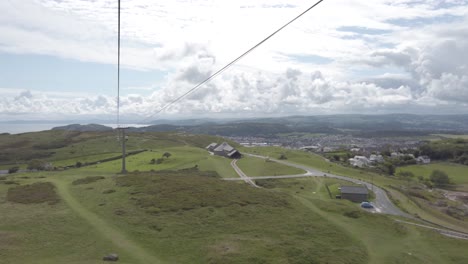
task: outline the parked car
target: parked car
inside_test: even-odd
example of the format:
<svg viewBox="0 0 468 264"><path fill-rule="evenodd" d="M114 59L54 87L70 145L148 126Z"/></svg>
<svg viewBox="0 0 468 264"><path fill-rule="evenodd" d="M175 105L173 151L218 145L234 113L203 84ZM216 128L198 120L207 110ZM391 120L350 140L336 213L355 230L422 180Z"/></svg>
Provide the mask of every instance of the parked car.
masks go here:
<svg viewBox="0 0 468 264"><path fill-rule="evenodd" d="M371 209L369 208L374 208L374 206L369 202L362 202L361 205L362 208Z"/></svg>

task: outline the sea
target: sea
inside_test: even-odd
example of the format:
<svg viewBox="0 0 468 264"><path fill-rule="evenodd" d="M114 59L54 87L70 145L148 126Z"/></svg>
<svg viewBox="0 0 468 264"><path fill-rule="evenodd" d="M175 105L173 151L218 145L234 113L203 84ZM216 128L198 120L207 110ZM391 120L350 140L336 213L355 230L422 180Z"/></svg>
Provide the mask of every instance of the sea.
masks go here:
<svg viewBox="0 0 468 264"><path fill-rule="evenodd" d="M55 127L68 125L72 123L0 123L0 134L3 133L17 134L31 132L35 132L40 131L49 130ZM148 125L134 124L125 124L125 126L132 127L141 127L146 126ZM117 127L116 124L102 124L102 125L114 128Z"/></svg>

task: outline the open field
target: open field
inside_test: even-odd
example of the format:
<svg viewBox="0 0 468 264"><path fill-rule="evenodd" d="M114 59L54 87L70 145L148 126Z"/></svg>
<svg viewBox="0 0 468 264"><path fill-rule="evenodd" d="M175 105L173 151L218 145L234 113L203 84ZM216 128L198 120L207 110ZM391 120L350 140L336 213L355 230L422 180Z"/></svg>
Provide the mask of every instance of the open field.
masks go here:
<svg viewBox="0 0 468 264"><path fill-rule="evenodd" d="M295 168L278 163L259 158L253 157L245 156L236 163L242 171L249 177L262 176L288 175L302 174L306 171L299 169Z"/></svg>
<svg viewBox="0 0 468 264"><path fill-rule="evenodd" d="M134 258L129 254L118 249L110 240L103 237L92 228L90 224L83 220L59 197L60 201L56 204L40 203L33 203L27 204L10 202L6 201L7 190L12 187L8 185L0 184L0 250L1 254L0 263L35 263L39 264L60 263L102 263L101 259L104 254L111 252L118 251L122 258L122 263L136 263ZM22 184L30 183L45 179L25 180L16 180Z"/></svg>
<svg viewBox="0 0 468 264"><path fill-rule="evenodd" d="M121 152L121 144L118 140L118 135L114 132L84 132L52 130L40 132L9 135L4 134L0 135L0 148L2 151L0 154L0 165L24 164L33 159L41 159L52 162L57 161L74 161L73 164L80 159L92 155L104 155L117 153ZM213 142L220 142L225 141L234 146L238 145L228 140L213 136L201 135L192 135L183 133L169 132L163 133L129 133L129 137L127 143L127 152L141 149L154 150L177 147L190 146L198 148L203 148Z"/></svg>
<svg viewBox="0 0 468 264"><path fill-rule="evenodd" d="M68 175L63 172L30 174L30 179L12 178L22 185L39 181L53 183L60 200L57 204L21 204L4 201L5 194L10 186L0 184L1 209L0 220L0 247L3 253L0 263L101 263L100 259L105 253L116 252L121 258L120 263L154 263L372 263L427 263L435 259L439 263L460 263L468 260L464 250L468 242L447 238L429 230L395 223L391 217L367 213L356 204L346 201L330 199L324 186L325 182L331 185L340 184L331 179L312 178L279 180L270 180L269 188L257 189L242 183L225 182L192 169L177 172L133 174L126 176L105 176L73 185L75 180L86 179L85 175ZM43 239L46 235L48 242L44 244Z"/></svg>
<svg viewBox="0 0 468 264"><path fill-rule="evenodd" d="M164 170L173 170L196 167L203 171L215 171L224 177L238 177L237 175L230 165L230 160L223 157L211 155L206 150L199 148L187 146L183 146L179 147L174 147L155 150L151 150L127 157L126 160L126 167L128 171L149 171L153 170L157 171ZM78 169L78 171L84 171L92 173L99 172L120 172L122 164L121 160L115 160L99 164L88 166ZM161 164L151 164L151 159L161 159ZM170 158L162 158L163 154L167 152L171 154Z"/></svg>
<svg viewBox="0 0 468 264"><path fill-rule="evenodd" d="M451 134L432 134L435 136L442 138L446 138L455 139L459 138L464 139L468 139L468 135Z"/></svg>
<svg viewBox="0 0 468 264"><path fill-rule="evenodd" d="M231 159L210 155L204 148L206 142L214 141L214 137L169 134L147 133L129 140L129 150L144 149L148 151L127 157L127 169L133 173L118 176L121 164L119 160L63 171L21 173L3 176L0 182L0 263L102 263L101 258L106 254L116 252L120 257L119 263L387 263L466 263L468 242L443 236L431 230L395 222L392 216L374 214L360 208L358 204L330 198L326 185L335 196L340 185L346 183L336 179L316 177L289 179L255 180L261 188L254 188L242 182L223 181L222 177L238 177L230 165ZM277 158L283 153L289 161L338 174L372 181L384 187L402 185L401 180L331 163L314 154L277 148L248 148L240 150ZM76 153L70 153L71 144L54 149L55 154L48 157L52 162L63 153L62 162L96 159L116 152L95 152L99 149L109 151L113 150L110 133L107 143L101 143L96 134L88 135L84 133L73 137ZM237 163L249 175L299 174L303 171L260 159L246 156ZM461 224L446 215L419 207L397 190L388 188L394 199L405 208L435 222L455 226ZM159 164L151 164L152 159L161 159ZM166 151L172 154L167 158L161 158ZM67 137L61 134L52 134L57 137ZM31 137L30 145L36 144Z"/></svg>
<svg viewBox="0 0 468 264"><path fill-rule="evenodd" d="M385 188L387 192L393 199L396 204L403 210L436 224L449 227L459 231L468 232L468 223L449 216L433 208L421 203L417 205L409 199L401 192L389 186L406 186L408 182L392 177L384 176L379 174L355 168L341 166L341 165L327 161L322 157L316 154L302 151L292 150L287 150L277 147L258 147L256 148L243 148L242 150L246 152L277 158L283 153L288 158L288 162L291 162L308 166L327 172L364 180Z"/></svg>
<svg viewBox="0 0 468 264"><path fill-rule="evenodd" d="M289 193L307 208L327 219L347 234L358 239L367 249L369 256L369 263L463 263L468 256L453 247L458 247L458 241L448 238L439 239L439 235L429 230L401 224L384 215L369 213L362 209L356 204L343 200L330 199L324 187L325 182L331 185L336 185L340 183L331 179L317 178L302 178L298 179L283 179L271 180L270 189ZM464 244L468 241L460 241Z"/></svg>
<svg viewBox="0 0 468 264"><path fill-rule="evenodd" d="M445 163L440 162L422 165L414 165L402 167L398 168L398 171L408 171L412 172L416 176L422 176L428 180L430 175L434 170L440 170L446 173L452 181L456 184L461 184L468 185L468 166L454 163Z"/></svg>
<svg viewBox="0 0 468 264"><path fill-rule="evenodd" d="M250 147L248 148L242 148L241 151L253 154L257 154L276 159L278 159L282 153L286 156L288 162L291 162L308 166L318 169L322 171L331 173L365 180L369 182L374 182L378 185L382 186L392 184L397 184L399 181L395 179L360 169L342 166L338 164L328 161L324 158L316 154L304 151L284 149L279 147Z"/></svg>
<svg viewBox="0 0 468 264"><path fill-rule="evenodd" d="M58 206L63 217L49 223L40 221L42 232L25 233L28 227L34 227L33 220L21 210L9 216L2 214L3 219L0 230L12 232L11 237L23 233L24 239L17 240L17 250L10 249L11 244L0 244L6 255L1 261L19 259L28 264L39 256L28 248L40 247L42 256L54 256L58 244L63 243L70 231L58 236L49 236L49 244L43 244L39 236L49 232L62 231L72 224L74 228L88 230L82 234L75 234L65 245L80 254L80 259L71 254L68 258L50 257L39 263L63 263L64 259L71 263L97 263L103 254L114 251L121 255L122 263L262 263L282 263L286 261L293 263L302 263L308 260L318 260L336 263L362 263L367 261L367 252L357 240L352 239L316 214L305 209L299 203L287 195L272 191L252 188L244 184L228 182L201 174L195 170L162 174L144 174L114 177L108 177L85 184L70 185L74 181L84 176L66 176L56 173L37 180L53 182L62 201L55 205L26 205L29 212L34 207L48 220ZM101 244L88 254L86 245L77 251L70 244L85 241L87 237ZM15 224L15 230L4 224L15 218L23 219L27 222ZM6 202L1 206L21 208L25 205ZM32 178L19 183L34 182ZM64 247L58 247L61 251L68 252ZM2 195L7 187L2 185ZM156 262L144 262L153 258Z"/></svg>

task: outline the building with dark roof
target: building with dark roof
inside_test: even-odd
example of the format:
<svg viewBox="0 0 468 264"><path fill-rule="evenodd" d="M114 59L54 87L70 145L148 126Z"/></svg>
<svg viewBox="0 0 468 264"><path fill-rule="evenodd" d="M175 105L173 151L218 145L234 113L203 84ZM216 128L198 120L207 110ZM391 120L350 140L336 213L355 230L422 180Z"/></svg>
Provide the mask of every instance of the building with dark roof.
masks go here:
<svg viewBox="0 0 468 264"><path fill-rule="evenodd" d="M340 190L341 192L341 199L346 199L355 202L360 202L367 201L369 192L366 186L341 186Z"/></svg>
<svg viewBox="0 0 468 264"><path fill-rule="evenodd" d="M207 150L215 154L216 155L222 156L235 159L240 158L241 156L240 152L233 147L228 144L229 143L224 142L220 144L214 143L212 143L206 147Z"/></svg>

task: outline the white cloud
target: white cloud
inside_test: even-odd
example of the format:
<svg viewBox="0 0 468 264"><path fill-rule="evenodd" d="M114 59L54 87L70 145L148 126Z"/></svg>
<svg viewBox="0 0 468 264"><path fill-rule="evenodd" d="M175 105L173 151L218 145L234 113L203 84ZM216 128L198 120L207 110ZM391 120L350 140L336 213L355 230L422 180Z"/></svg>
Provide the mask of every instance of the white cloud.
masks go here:
<svg viewBox="0 0 468 264"><path fill-rule="evenodd" d="M460 109L464 111L468 97L468 1L387 1L340 0L324 2L242 60L238 64L166 111L186 115L210 113L257 113L261 114L316 113L399 111L403 109L427 111L429 106L447 105L446 110ZM219 0L175 1L134 0L122 2L122 62L125 67L144 70L159 69L168 72L163 83L142 87L130 87L133 93L158 87L151 96L132 94L122 98L122 113L144 116L149 115L188 90L310 5L310 1L293 0L223 1ZM112 64L116 63L116 1L108 0L97 1L69 0L59 1L40 0L36 1L0 1L0 10L9 10L0 17L0 51L13 53L44 54L84 61ZM32 113L115 114L115 97L110 95L83 95L65 99L63 94L8 90L8 95L0 100L0 113Z"/></svg>

